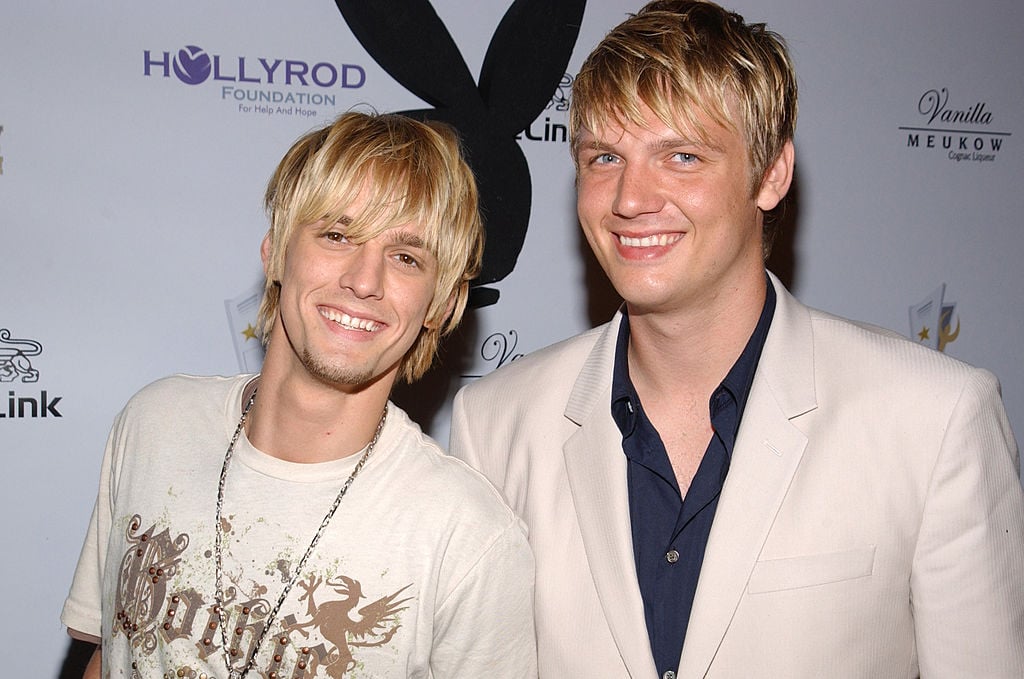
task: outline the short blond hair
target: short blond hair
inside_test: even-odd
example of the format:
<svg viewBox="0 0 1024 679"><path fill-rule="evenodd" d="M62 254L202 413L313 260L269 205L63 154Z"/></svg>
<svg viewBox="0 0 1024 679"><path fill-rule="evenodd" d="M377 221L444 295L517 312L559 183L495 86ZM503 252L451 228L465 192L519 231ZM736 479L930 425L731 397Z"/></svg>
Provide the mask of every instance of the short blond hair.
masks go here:
<svg viewBox="0 0 1024 679"><path fill-rule="evenodd" d="M610 123L643 125L642 103L664 123L680 132L685 128L706 134L698 118L702 113L727 128L736 129L731 116L737 115L749 153L752 189L756 193L765 174L794 135L797 116L797 83L794 68L784 40L761 23L747 25L741 16L712 3L695 0L654 0L610 32L586 59L573 85L570 118L574 162L578 157L580 132L584 129L596 132ZM769 232L766 220L766 254L775 235Z"/></svg>
<svg viewBox="0 0 1024 679"><path fill-rule="evenodd" d="M336 222L344 216L352 220L345 237L357 243L370 239L387 229L412 222L423 226L425 246L437 258L438 274L424 329L403 359L398 375L410 383L420 378L433 363L441 337L455 329L463 317L471 281L480 271L485 236L478 207L478 193L472 171L464 160L457 135L447 124L431 121L422 122L402 115L348 112L326 126L302 136L285 155L269 181L264 204L270 219L267 279L258 318L258 329L264 343L268 343L278 310L287 245L295 228L321 221ZM349 209L357 196L366 197L362 209L355 215ZM452 311L444 315L452 298Z"/></svg>

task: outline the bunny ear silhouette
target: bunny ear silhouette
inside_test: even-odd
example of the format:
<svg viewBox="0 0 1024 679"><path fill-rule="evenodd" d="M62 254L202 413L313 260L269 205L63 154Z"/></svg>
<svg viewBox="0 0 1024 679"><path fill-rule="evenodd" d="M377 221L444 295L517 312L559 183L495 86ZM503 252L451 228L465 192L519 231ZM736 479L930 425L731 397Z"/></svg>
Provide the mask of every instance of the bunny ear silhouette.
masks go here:
<svg viewBox="0 0 1024 679"><path fill-rule="evenodd" d="M470 93L476 93L476 85L461 54L447 29L428 0L336 0L336 5L355 36L379 65L408 90L434 107L447 108L456 105L472 107L476 102L462 100Z"/></svg>
<svg viewBox="0 0 1024 679"><path fill-rule="evenodd" d="M428 0L334 0L354 35L379 65L407 89L435 108L401 112L417 119L447 122L459 131L467 157L477 179L487 238L481 273L471 284L470 306L478 307L496 303L499 291L483 286L503 279L513 270L524 242L529 221L532 190L528 164L515 138L544 110L565 71L577 38L586 0L516 0L507 11L493 37L484 60L479 88L474 82L454 41Z"/></svg>
<svg viewBox="0 0 1024 679"><path fill-rule="evenodd" d="M565 71L577 39L587 0L516 0L508 10L494 33L482 66L479 89L494 121L505 121L503 127L517 134L527 127L547 106Z"/></svg>

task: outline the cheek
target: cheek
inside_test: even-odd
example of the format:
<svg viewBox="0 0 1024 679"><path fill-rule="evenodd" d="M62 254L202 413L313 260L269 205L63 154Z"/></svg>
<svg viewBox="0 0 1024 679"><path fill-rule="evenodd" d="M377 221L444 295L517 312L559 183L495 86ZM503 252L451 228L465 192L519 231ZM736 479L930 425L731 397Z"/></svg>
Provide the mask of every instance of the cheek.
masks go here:
<svg viewBox="0 0 1024 679"><path fill-rule="evenodd" d="M577 192L577 211L581 215L592 213L600 211L609 200L609 191L605 186L606 183L594 178L584 178L579 181Z"/></svg>
<svg viewBox="0 0 1024 679"><path fill-rule="evenodd" d="M293 288L307 288L324 284L329 280L330 268L327 263L315 257L306 255L289 258L285 263L283 273L283 282Z"/></svg>
<svg viewBox="0 0 1024 679"><path fill-rule="evenodd" d="M586 204L579 202L577 206L577 213L579 224L586 239L592 244L602 221L602 215L605 212L590 204Z"/></svg>
<svg viewBox="0 0 1024 679"><path fill-rule="evenodd" d="M738 219L746 219L747 207L750 202L746 193L746 186L739 183L730 181L717 184L694 187L687 191L679 192L683 204L687 206L690 211L700 214L706 222L727 222L726 227Z"/></svg>
<svg viewBox="0 0 1024 679"><path fill-rule="evenodd" d="M405 278L397 274L390 283L386 283L387 295L391 295L392 303L401 316L412 326L421 327L427 316L434 297L434 291L436 283L431 276L424 276L421 280L415 277Z"/></svg>
<svg viewBox="0 0 1024 679"><path fill-rule="evenodd" d="M592 230L584 226L582 229L586 240L590 249L597 258L603 258L603 253L601 249L601 244L596 237Z"/></svg>

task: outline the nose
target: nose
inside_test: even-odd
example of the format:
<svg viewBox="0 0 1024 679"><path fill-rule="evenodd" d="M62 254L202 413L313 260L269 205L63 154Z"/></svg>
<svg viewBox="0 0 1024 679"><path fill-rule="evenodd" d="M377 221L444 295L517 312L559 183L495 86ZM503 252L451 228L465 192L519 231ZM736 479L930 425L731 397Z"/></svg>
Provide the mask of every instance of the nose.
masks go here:
<svg viewBox="0 0 1024 679"><path fill-rule="evenodd" d="M615 214L624 218L633 218L644 214L655 213L661 210L664 205L664 200L659 190L655 173L642 163L626 163L619 176L615 198L612 208Z"/></svg>
<svg viewBox="0 0 1024 679"><path fill-rule="evenodd" d="M385 255L381 247L371 240L354 248L344 262L344 267L339 278L339 286L348 289L358 298L363 299L381 299L384 293Z"/></svg>

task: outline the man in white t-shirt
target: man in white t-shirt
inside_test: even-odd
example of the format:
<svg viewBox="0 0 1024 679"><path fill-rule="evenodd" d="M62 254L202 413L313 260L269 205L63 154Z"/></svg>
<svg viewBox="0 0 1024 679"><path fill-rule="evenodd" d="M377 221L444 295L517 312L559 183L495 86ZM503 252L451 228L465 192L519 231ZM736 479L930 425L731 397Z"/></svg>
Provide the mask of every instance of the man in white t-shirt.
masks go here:
<svg viewBox="0 0 1024 679"><path fill-rule="evenodd" d="M395 380L415 381L431 366L440 337L456 327L465 308L469 282L479 269L483 243L475 182L450 128L395 115L348 114L298 140L278 166L265 194L271 227L260 248L267 279L258 325L268 350L261 374L221 378L174 376L149 385L132 398L114 423L104 458L99 495L62 619L73 637L100 644L84 676L112 677L506 677L517 679L536 675L532 601L533 561L520 523L484 478L444 453L388 399Z"/></svg>

